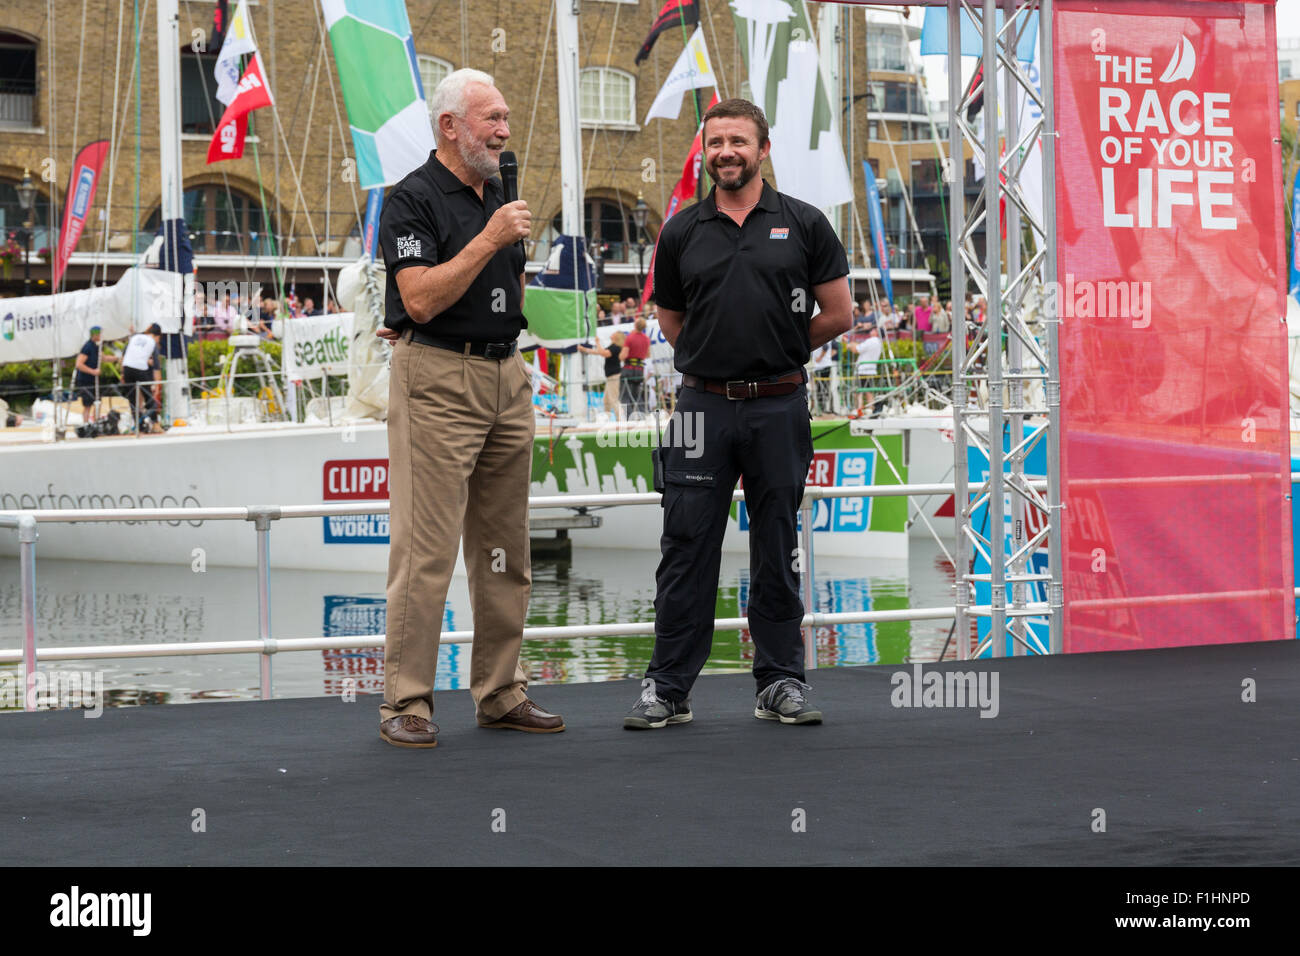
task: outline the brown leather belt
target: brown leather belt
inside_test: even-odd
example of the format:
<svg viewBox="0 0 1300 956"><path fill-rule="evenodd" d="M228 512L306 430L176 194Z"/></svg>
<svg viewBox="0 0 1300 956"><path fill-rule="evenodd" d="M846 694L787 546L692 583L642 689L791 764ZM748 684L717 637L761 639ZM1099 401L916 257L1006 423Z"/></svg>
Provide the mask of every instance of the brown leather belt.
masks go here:
<svg viewBox="0 0 1300 956"><path fill-rule="evenodd" d="M804 372L800 370L783 376L761 380L736 380L728 381L703 378L688 374L683 374L682 381L686 387L721 395L731 400L739 400L786 395L793 393L805 380Z"/></svg>

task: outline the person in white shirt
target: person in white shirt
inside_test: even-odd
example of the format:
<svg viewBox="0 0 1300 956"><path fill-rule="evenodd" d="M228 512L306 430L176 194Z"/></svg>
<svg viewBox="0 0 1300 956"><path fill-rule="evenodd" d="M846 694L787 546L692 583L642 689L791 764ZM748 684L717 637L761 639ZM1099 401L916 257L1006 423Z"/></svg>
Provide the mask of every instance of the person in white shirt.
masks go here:
<svg viewBox="0 0 1300 956"><path fill-rule="evenodd" d="M878 369L877 359L879 361L883 348L883 344L874 323L868 323L866 327L866 338L855 345L851 343L849 347L857 353L857 363L856 372L858 389L864 390L872 386L877 381ZM859 396L858 408L861 409L865 401L866 394L863 390Z"/></svg>
<svg viewBox="0 0 1300 956"><path fill-rule="evenodd" d="M813 400L816 411L820 413L829 413L833 411L831 397L831 371L834 359L833 340L814 350L811 359L812 371L812 379L814 386Z"/></svg>
<svg viewBox="0 0 1300 956"><path fill-rule="evenodd" d="M161 376L157 353L162 334L160 326L155 322L145 331L131 336L122 357L122 383L134 392L134 403L138 427L142 426L144 419L160 408L161 390ZM152 384L147 387L143 384L147 382Z"/></svg>

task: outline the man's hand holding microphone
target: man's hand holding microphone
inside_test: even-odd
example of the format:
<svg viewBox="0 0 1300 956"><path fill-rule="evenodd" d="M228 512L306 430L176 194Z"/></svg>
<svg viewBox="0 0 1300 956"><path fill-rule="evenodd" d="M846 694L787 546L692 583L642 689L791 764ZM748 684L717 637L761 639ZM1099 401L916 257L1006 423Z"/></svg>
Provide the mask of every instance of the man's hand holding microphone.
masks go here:
<svg viewBox="0 0 1300 956"><path fill-rule="evenodd" d="M513 151L502 151L499 167L506 202L495 211L474 241L482 241L490 246L493 253L517 243L523 249L522 243L531 235L531 213L525 201L517 198L517 162ZM376 330L376 335L390 343L401 337L398 331L382 325Z"/></svg>

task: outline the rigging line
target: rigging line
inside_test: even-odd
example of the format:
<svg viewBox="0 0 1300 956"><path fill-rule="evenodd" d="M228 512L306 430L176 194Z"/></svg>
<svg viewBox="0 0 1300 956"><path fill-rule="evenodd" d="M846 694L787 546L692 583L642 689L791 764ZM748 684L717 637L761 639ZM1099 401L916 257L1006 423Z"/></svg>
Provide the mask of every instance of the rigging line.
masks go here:
<svg viewBox="0 0 1300 956"><path fill-rule="evenodd" d="M606 157L610 164L610 172L614 171L610 142L611 134L607 129L599 127L593 130L587 165L584 171L583 182L585 187L590 181L590 173L591 167L594 162L594 154L598 137L604 141L606 149ZM605 61L605 68L609 70L612 59L614 40L617 33L617 24L621 5L615 5ZM621 216L625 216L621 193L615 189L615 193ZM600 114L604 113L603 82L599 91L601 94L599 104ZM624 149L628 138L624 137ZM635 111L635 98L632 105ZM596 29L599 30L599 22ZM602 10L602 21L604 13Z"/></svg>
<svg viewBox="0 0 1300 956"><path fill-rule="evenodd" d="M50 36L47 53L50 152L49 156L53 157L57 118L55 109L56 45L56 27L53 8L53 0L47 0L46 17ZM58 415L60 393L62 388L62 364L60 344L60 325L57 319L56 299L51 299L51 309L54 314L53 328L55 357L52 364L56 427ZM47 223L47 241L51 250L57 249L57 240L50 239L50 230L58 229L57 166L55 170L55 180L50 182L49 197L49 217ZM51 276L51 291L57 291L53 281L57 255L49 254Z"/></svg>
<svg viewBox="0 0 1300 956"><path fill-rule="evenodd" d="M301 202L305 212L307 205L302 190L301 180L292 156L292 148L283 126L278 108L273 100L271 110L279 136L275 141L278 164L279 158L279 148L282 141L284 148L284 158L288 162L297 202ZM309 212L305 218L313 244L319 252L320 243ZM250 22L249 27L256 48L260 50L260 46L257 42L253 26ZM274 21L273 16L271 20L272 44L274 46ZM306 76L300 89L299 102L306 85ZM283 245L281 245L280 258L284 258ZM276 192L277 209L280 204L279 196ZM278 186L278 169L277 167L276 180ZM323 35L318 40L323 43ZM296 221L296 205L294 211ZM293 239L290 233L288 238Z"/></svg>
<svg viewBox="0 0 1300 956"><path fill-rule="evenodd" d="M602 7L595 28L591 31L586 50L582 51L581 60L585 61L587 67L579 67L579 93L576 105L578 111L579 131L582 127L581 116L581 74L583 69L589 68L592 62L591 49L595 42L595 37L600 32L607 10ZM594 159L594 153L597 139L602 130L598 127L592 130L586 163L583 169L583 185L585 191L589 182L591 166ZM586 195L579 198L584 206L584 223L580 225L580 235L585 236L585 215ZM598 86L598 110L603 114L603 97L599 96L603 89ZM614 11L617 18L617 4ZM593 229L597 224L593 222Z"/></svg>
<svg viewBox="0 0 1300 956"><path fill-rule="evenodd" d="M715 75L718 82L717 89L720 94L720 100L728 98L725 76L720 66L721 60L714 62L714 57L710 56L711 63L714 67ZM713 38L714 50L719 52L723 49L719 46L712 16L705 17L701 1L701 20L707 20L710 34Z"/></svg>
<svg viewBox="0 0 1300 956"><path fill-rule="evenodd" d="M341 145L345 162L349 160L348 147L349 140L339 107L334 83L337 72L337 67L325 69L333 108L340 132ZM362 228L362 217L357 197L356 177L348 183L348 193L351 198L358 228ZM311 5L315 14L319 33L323 38L326 34L319 5L313 2ZM323 48L327 63L332 61L332 45L324 43ZM332 177L335 172L330 169L328 174ZM434 9L438 4L435 1Z"/></svg>
<svg viewBox="0 0 1300 956"><path fill-rule="evenodd" d="M663 124L656 124L658 148L658 166L656 170L656 178L659 189L659 207L662 215L666 210L668 202L665 192L664 174ZM656 91L662 87L660 77L659 58L654 54L655 86Z"/></svg>
<svg viewBox="0 0 1300 956"><path fill-rule="evenodd" d="M698 130L702 120L699 87L690 89L695 116L695 125ZM690 38L686 35L686 26L684 17L679 19L679 28L683 41L684 46L689 43ZM703 0L697 0L697 13L700 19L704 19ZM700 29L697 23L696 30Z"/></svg>
<svg viewBox="0 0 1300 956"><path fill-rule="evenodd" d="M96 114L98 118L96 139L103 139L103 124L104 118L103 101L105 84L106 58L101 57L101 74L99 82L99 97ZM108 11L111 0L104 0L104 8L101 17L101 22L106 25L108 21ZM92 261L90 281L90 287L94 287L95 276L97 269L97 264ZM103 229L107 229L107 223L105 219ZM95 210L93 205L87 214ZM96 245L92 240L91 246Z"/></svg>
<svg viewBox="0 0 1300 956"><path fill-rule="evenodd" d="M461 55L462 65L468 67L469 63L468 14L466 4L466 0L460 0L461 51Z"/></svg>
<svg viewBox="0 0 1300 956"><path fill-rule="evenodd" d="M440 4L441 0L434 0L429 15L426 19L418 34L413 34L413 44L421 40L428 27L432 22ZM320 16L319 9L317 9L317 19L320 20Z"/></svg>
<svg viewBox="0 0 1300 956"><path fill-rule="evenodd" d="M120 132L117 128L117 118L119 103L119 86L121 62L121 34L124 17L124 0L119 0L117 28L114 50L116 52L113 91L113 112L108 131L113 138L110 143L109 174L104 209L104 222L102 255L103 259L103 281L107 283L108 273L107 257L112 225L111 212L116 160L120 143ZM92 285L93 287L96 266L92 266Z"/></svg>
<svg viewBox="0 0 1300 956"><path fill-rule="evenodd" d="M198 51L191 46L202 88L205 105L210 123L215 134L218 124L218 117L214 114L212 102L213 96L209 95L207 76L203 66L203 61ZM233 192L230 185L229 175L225 166L221 164L219 168L227 198L232 214L235 207ZM252 287L251 264L244 263L243 268L246 287ZM184 205L184 185L182 181L182 206L180 211L182 220L185 220ZM187 16L190 10L187 6ZM192 18L190 22L192 28L193 23ZM187 231L190 224L187 223Z"/></svg>
<svg viewBox="0 0 1300 956"><path fill-rule="evenodd" d="M537 108L539 104L542 84L554 20L554 4L547 4L549 13L542 54L539 60L538 80L535 86L534 99L530 119L528 137L525 143L525 159L520 171L521 177L520 192L523 192L522 178L529 168L528 159L531 146ZM541 196L549 196L549 192L555 176L556 164L552 164ZM558 63L557 65L557 89L558 87ZM548 222L543 228L550 227ZM549 249L545 252L549 255Z"/></svg>
<svg viewBox="0 0 1300 956"><path fill-rule="evenodd" d="M937 155L935 161L941 184L947 181L942 175L945 158L949 161L955 178L955 160L945 157L944 144L938 135L937 125L929 107L928 84L922 65L917 63L913 57L902 14L900 10L897 25L903 41L903 48L907 57L909 69L918 77L923 100L926 105L926 114L933 144L936 148ZM940 184L939 193L945 240L949 242L948 218L942 185ZM932 290L937 296L937 287L932 279Z"/></svg>
<svg viewBox="0 0 1300 956"><path fill-rule="evenodd" d="M305 169L307 152L310 141L310 129L319 82L320 71L322 59L318 56L313 54L313 59L315 63L315 76L312 82L312 93L305 125L305 131L302 148L300 154L299 167ZM295 203L291 216L290 226L288 234L293 236L297 215L297 204ZM310 218L311 212L306 206L304 198L304 216ZM295 106L295 129L297 122L297 118L301 115ZM309 64L304 74L310 73L313 67ZM322 254L321 250L317 248L316 252L318 256ZM286 137L286 148L290 147ZM319 40L323 43L323 36Z"/></svg>
<svg viewBox="0 0 1300 956"><path fill-rule="evenodd" d="M524 189L524 182L529 169L528 161L536 112L539 103L546 60L546 55L549 50L550 33L554 15L554 4L545 4L548 14L546 29L544 33L544 45L538 56L537 80L535 84L528 129L528 136L525 143L524 156L519 171L519 191L522 196ZM541 20L541 11L539 8L538 17L538 24Z"/></svg>
<svg viewBox="0 0 1300 956"><path fill-rule="evenodd" d="M910 195L908 190L905 186L902 190L902 196L912 229L912 236L916 242L919 249L924 250L924 246L921 242L919 229ZM889 131L888 122L882 118L880 122L880 127L885 136L885 141L889 148L890 156L895 169L899 171L900 185L902 177L902 171L892 137ZM909 146L908 155L910 162L911 150Z"/></svg>

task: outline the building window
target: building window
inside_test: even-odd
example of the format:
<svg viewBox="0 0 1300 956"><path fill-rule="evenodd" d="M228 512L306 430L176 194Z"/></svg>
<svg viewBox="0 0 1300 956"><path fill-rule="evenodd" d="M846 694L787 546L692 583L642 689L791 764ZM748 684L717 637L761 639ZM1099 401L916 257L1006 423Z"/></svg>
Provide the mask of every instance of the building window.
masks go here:
<svg viewBox="0 0 1300 956"><path fill-rule="evenodd" d="M867 66L871 70L907 71L907 59L902 34L898 29L882 28L880 24L871 24L876 29L868 29L866 47Z"/></svg>
<svg viewBox="0 0 1300 956"><path fill-rule="evenodd" d="M17 192L19 181L0 181L0 242L7 238L14 230L22 227L27 218L27 214L20 204ZM50 247L50 233L47 225L49 221L49 198L38 192L36 196L32 216L33 225L32 230L31 249L32 255L37 255L41 249ZM33 174L33 180L38 180L39 176Z"/></svg>
<svg viewBox="0 0 1300 956"><path fill-rule="evenodd" d="M582 69L580 79L580 119L583 124L613 126L635 126L635 79L632 74L612 68L595 67Z"/></svg>
<svg viewBox="0 0 1300 956"><path fill-rule="evenodd" d="M422 54L417 56L419 74L426 102L429 106L431 123L436 123L436 119L432 114L431 102L434 90L454 69L450 62L433 56Z"/></svg>
<svg viewBox="0 0 1300 956"><path fill-rule="evenodd" d="M268 218L257 199L215 183L186 189L183 195L183 214L190 234L193 251L197 254L271 255L278 251L295 254L293 249L277 250L272 242L268 227ZM155 209L146 222L137 252L147 247L160 225L160 210Z"/></svg>
<svg viewBox="0 0 1300 956"><path fill-rule="evenodd" d="M35 116L37 44L17 34L0 31L0 127L17 128L32 127Z"/></svg>
<svg viewBox="0 0 1300 956"><path fill-rule="evenodd" d="M212 135L226 107L216 96L217 85L214 73L217 57L216 53L196 53L188 44L182 48L180 57L181 95L181 133Z"/></svg>
<svg viewBox="0 0 1300 956"><path fill-rule="evenodd" d="M600 255L604 262L637 263L637 234L632 212L634 202L625 202L621 205L615 200L589 198L584 204L584 232L589 245L588 251L595 259L596 251L595 246L600 245ZM545 258L555 237L562 234L562 216L557 214L550 223L550 227L542 233L534 258ZM657 229L653 221L647 221L643 265L647 268Z"/></svg>

